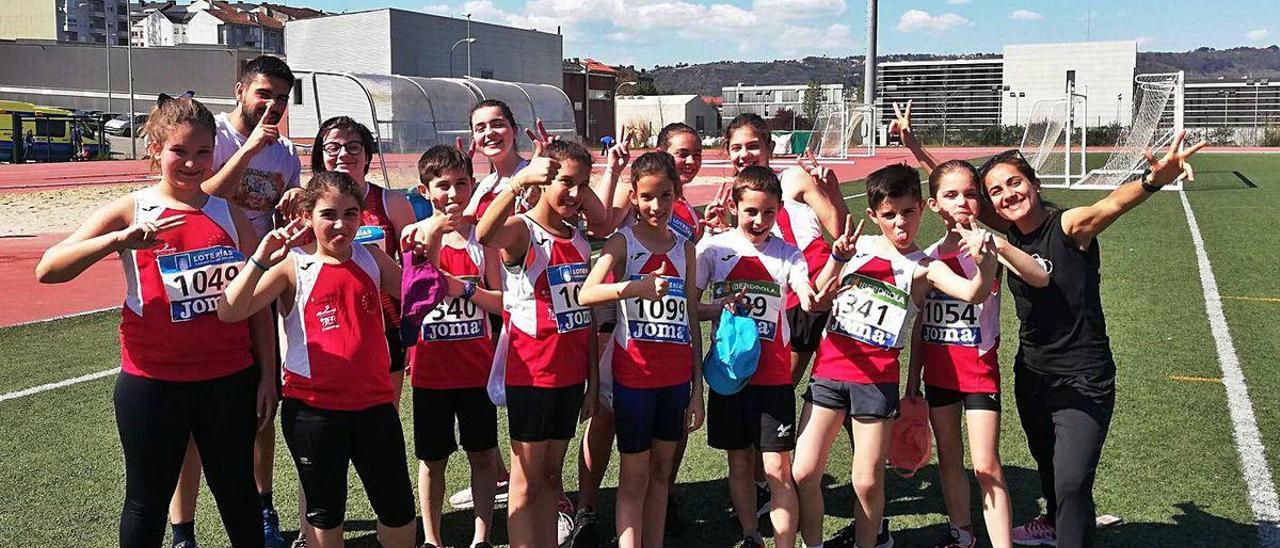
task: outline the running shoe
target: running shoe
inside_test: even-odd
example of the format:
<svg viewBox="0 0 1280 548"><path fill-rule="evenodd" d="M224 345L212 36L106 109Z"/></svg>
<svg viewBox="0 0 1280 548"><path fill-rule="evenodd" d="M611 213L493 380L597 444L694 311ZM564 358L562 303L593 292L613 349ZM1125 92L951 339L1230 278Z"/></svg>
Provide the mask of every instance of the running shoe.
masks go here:
<svg viewBox="0 0 1280 548"><path fill-rule="evenodd" d="M264 548L284 548L285 542L280 530L278 514L274 509L266 508L262 510L262 522L264 537Z"/></svg>
<svg viewBox="0 0 1280 548"><path fill-rule="evenodd" d="M562 493L558 502L557 531L557 546L564 546L572 536L574 529L574 504Z"/></svg>
<svg viewBox="0 0 1280 548"><path fill-rule="evenodd" d="M449 499L449 503L452 508L459 509L469 509L474 508L474 502L471 488L467 487L451 495ZM504 504L508 501L509 493L509 482L506 480L499 480L496 485L495 496L494 500L495 504Z"/></svg>
<svg viewBox="0 0 1280 548"><path fill-rule="evenodd" d="M934 545L934 548L975 548L977 544L976 537L971 531L966 530L962 531L961 529L953 527L949 527L947 534ZM967 533L968 541L963 541L961 537L966 535Z"/></svg>
<svg viewBox="0 0 1280 548"><path fill-rule="evenodd" d="M764 486L756 483L756 502L757 508L756 517L758 518L767 515L771 510L771 493L766 483Z"/></svg>
<svg viewBox="0 0 1280 548"><path fill-rule="evenodd" d="M290 548L307 548L307 543L305 535L299 532L299 536L294 540L290 546Z"/></svg>
<svg viewBox="0 0 1280 548"><path fill-rule="evenodd" d="M1011 536L1013 544L1028 546L1056 546L1056 534L1054 526L1050 522L1048 516L1041 515L1021 525L1013 528Z"/></svg>
<svg viewBox="0 0 1280 548"><path fill-rule="evenodd" d="M471 548L493 548L492 544L488 542L482 542L474 544L473 544Z"/></svg>
<svg viewBox="0 0 1280 548"><path fill-rule="evenodd" d="M745 535L737 548L765 548L765 545L758 539L753 535Z"/></svg>
<svg viewBox="0 0 1280 548"><path fill-rule="evenodd" d="M852 520L848 525L840 530L829 540L823 543L825 548L856 548L856 534L855 525ZM875 548L894 548L894 541L889 528L889 518L886 517L881 520L881 526L876 538Z"/></svg>
<svg viewBox="0 0 1280 548"><path fill-rule="evenodd" d="M580 508L577 512L573 522L573 527L570 544L571 548L597 548L601 544L598 532L596 528L597 515L592 509L584 508Z"/></svg>

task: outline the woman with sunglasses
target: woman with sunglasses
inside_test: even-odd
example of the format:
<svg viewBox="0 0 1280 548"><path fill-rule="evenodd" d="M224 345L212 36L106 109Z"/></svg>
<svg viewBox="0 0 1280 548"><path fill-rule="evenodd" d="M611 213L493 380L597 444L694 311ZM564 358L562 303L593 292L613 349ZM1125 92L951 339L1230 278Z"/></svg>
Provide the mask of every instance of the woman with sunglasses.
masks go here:
<svg viewBox="0 0 1280 548"><path fill-rule="evenodd" d="M1051 274L1048 287L1036 288L1014 276L1007 277L1020 322L1019 348L1015 361L1015 396L1021 422L1038 469L1048 511L1013 530L1013 541L1019 545L1092 546L1095 526L1093 483L1115 404L1116 369L1105 324L1100 295L1100 249L1097 236L1127 212L1142 203L1161 188L1185 176L1189 182L1195 176L1188 159L1206 143L1202 142L1182 149L1184 132L1180 131L1159 160L1150 151L1145 154L1149 167L1140 177L1123 184L1092 205L1063 209L1041 200L1036 172L1016 149L992 157L979 170L983 190L993 207L987 209L998 217L990 222L1007 230L1010 243L1034 257Z"/></svg>

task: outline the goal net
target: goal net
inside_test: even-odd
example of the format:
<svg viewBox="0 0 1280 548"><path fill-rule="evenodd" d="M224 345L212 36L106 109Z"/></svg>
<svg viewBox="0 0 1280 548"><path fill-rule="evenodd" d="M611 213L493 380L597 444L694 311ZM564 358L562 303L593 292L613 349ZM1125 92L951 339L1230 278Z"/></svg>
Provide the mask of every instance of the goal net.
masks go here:
<svg viewBox="0 0 1280 548"><path fill-rule="evenodd" d="M1064 187L1069 185L1071 160L1073 151L1069 141L1072 132L1070 127L1072 102L1065 99L1036 101L1033 105L1019 149L1034 170L1044 186L1053 187Z"/></svg>
<svg viewBox="0 0 1280 548"><path fill-rule="evenodd" d="M1131 124L1122 132L1115 148L1101 168L1091 171L1073 186L1073 188L1098 189L1113 188L1131 179L1145 169L1146 162L1144 152L1168 146L1178 129L1183 126L1183 92L1184 76L1182 72L1174 73L1138 75L1135 79L1135 93L1134 102L1137 106ZM1181 181L1169 186L1174 189L1181 189Z"/></svg>
<svg viewBox="0 0 1280 548"><path fill-rule="evenodd" d="M863 105L852 106L842 105L837 108L825 110L818 115L806 149L820 159L846 159L851 156L869 157L874 155L874 140L873 135L875 118L871 109Z"/></svg>

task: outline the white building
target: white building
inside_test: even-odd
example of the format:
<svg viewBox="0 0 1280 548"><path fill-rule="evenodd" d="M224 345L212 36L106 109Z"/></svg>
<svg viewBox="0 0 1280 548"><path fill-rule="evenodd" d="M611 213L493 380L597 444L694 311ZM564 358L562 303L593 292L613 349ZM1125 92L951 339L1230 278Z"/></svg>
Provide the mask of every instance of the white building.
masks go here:
<svg viewBox="0 0 1280 548"><path fill-rule="evenodd" d="M884 62L877 65L878 72L876 97L881 123L888 124L893 118L892 104L912 102L912 124L917 127L944 127L949 131L956 129L976 129L1000 124L1004 63L998 59L965 59L959 60Z"/></svg>
<svg viewBox="0 0 1280 548"><path fill-rule="evenodd" d="M780 110L789 110L798 116L803 115L804 94L809 85L802 84L793 85L739 85L722 87L723 104L721 110L721 116L725 124L741 113L748 112L754 113L766 118L775 117ZM843 84L821 84L820 109L827 110L840 106L846 99Z"/></svg>
<svg viewBox="0 0 1280 548"><path fill-rule="evenodd" d="M1076 93L1087 95L1087 123L1090 127L1117 123L1127 126L1131 121L1133 109L1133 91L1137 54L1137 41L1126 41L1009 45L1004 46L1004 84L1007 88L1006 92L1019 94L1015 99L1005 101L1002 118L1004 124L1012 125L1029 117L1034 104L1038 101L1060 99L1064 96L1068 73L1074 73Z"/></svg>
<svg viewBox="0 0 1280 548"><path fill-rule="evenodd" d="M654 96L617 96L615 101L617 126L615 135L622 135L626 127L634 127L638 124L646 125L651 129L654 136L668 123L682 122L692 127L704 136L719 135L721 126L717 110L699 95L656 95Z"/></svg>
<svg viewBox="0 0 1280 548"><path fill-rule="evenodd" d="M133 47L156 47L182 45L189 42L187 34L188 24L196 13L171 1L142 5L140 14L136 13L131 35Z"/></svg>
<svg viewBox="0 0 1280 548"><path fill-rule="evenodd" d="M124 0L0 0L0 39L33 39L96 44L127 45L128 13L128 2Z"/></svg>

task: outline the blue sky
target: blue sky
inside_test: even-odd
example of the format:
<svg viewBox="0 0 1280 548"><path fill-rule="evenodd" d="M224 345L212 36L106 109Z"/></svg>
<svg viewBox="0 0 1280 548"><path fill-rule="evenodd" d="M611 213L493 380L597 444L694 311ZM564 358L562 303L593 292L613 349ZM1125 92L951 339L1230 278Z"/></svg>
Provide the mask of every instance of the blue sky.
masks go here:
<svg viewBox="0 0 1280 548"><path fill-rule="evenodd" d="M865 0L419 0L415 1L295 0L297 4L337 12L393 7L446 15L472 13L475 20L554 32L562 28L565 57L592 57L610 64L633 64L643 67L724 60L763 60L796 58L812 55L846 56L865 52ZM1273 0L1218 1L1118 1L882 0L879 4L879 45L881 53L966 53L999 51L1004 44L1096 40L1137 39L1140 51L1182 51L1199 47L1265 46L1280 43L1280 2Z"/></svg>

